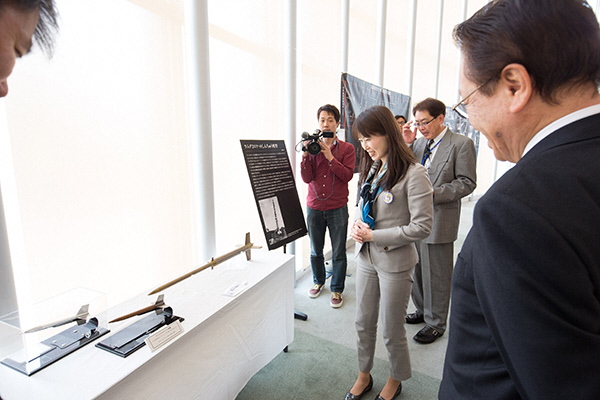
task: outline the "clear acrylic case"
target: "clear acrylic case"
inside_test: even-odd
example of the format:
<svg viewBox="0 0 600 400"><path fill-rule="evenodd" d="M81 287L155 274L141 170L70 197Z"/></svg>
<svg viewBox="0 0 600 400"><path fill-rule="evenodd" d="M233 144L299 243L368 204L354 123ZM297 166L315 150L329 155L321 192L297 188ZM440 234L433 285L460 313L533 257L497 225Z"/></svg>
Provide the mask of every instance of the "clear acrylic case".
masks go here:
<svg viewBox="0 0 600 400"><path fill-rule="evenodd" d="M0 363L27 375L31 375L69 354L108 332L107 303L105 294L85 288L77 288L28 307L25 307L0 317Z"/></svg>

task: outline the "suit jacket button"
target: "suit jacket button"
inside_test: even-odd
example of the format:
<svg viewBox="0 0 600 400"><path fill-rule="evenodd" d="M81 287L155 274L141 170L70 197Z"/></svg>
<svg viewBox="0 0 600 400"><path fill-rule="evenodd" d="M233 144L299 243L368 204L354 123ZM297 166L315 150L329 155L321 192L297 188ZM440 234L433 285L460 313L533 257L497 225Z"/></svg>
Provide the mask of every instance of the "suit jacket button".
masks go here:
<svg viewBox="0 0 600 400"><path fill-rule="evenodd" d="M389 249L386 245L384 248L385 251L388 251Z"/></svg>

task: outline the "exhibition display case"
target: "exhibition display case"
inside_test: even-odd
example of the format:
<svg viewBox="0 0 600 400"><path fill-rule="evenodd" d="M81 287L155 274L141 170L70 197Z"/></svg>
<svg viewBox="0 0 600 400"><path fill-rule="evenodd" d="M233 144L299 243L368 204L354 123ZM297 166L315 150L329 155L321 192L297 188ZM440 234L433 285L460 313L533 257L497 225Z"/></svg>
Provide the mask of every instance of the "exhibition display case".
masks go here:
<svg viewBox="0 0 600 400"><path fill-rule="evenodd" d="M22 306L17 310L0 317L0 362L3 367L9 367L29 376L46 367L109 332L107 314L107 303L105 294L85 288L77 288L30 306Z"/></svg>

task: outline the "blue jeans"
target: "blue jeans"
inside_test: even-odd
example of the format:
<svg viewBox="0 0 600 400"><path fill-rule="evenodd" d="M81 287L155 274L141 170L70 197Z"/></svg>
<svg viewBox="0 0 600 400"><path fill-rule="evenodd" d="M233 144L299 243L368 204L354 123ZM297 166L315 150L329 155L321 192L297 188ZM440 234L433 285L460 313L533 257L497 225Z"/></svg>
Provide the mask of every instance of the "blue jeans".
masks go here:
<svg viewBox="0 0 600 400"><path fill-rule="evenodd" d="M311 246L311 266L313 274L313 280L314 284L324 284L326 276L323 251L325 242L325 232L328 227L332 246L332 275L330 288L332 292L338 292L343 293L347 268L346 245L346 239L348 224L348 207L344 206L337 209L322 211L312 209L307 206L307 223Z"/></svg>

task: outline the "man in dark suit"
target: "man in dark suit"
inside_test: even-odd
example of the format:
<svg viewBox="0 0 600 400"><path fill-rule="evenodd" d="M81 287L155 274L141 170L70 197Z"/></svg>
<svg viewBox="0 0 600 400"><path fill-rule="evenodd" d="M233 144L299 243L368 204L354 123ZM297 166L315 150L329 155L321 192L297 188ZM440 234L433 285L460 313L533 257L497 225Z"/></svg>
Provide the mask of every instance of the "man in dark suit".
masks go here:
<svg viewBox="0 0 600 400"><path fill-rule="evenodd" d="M465 136L456 134L443 125L446 109L444 103L436 99L427 98L414 106L412 111L416 122L407 122L403 128L403 135L407 144L411 145L416 158L427 168L434 191L434 224L429 237L417 243L419 260L415 268L412 296L417 311L406 316L406 323L413 324L425 322L425 326L412 339L423 344L432 343L445 333L450 299L451 282L454 259L453 245L457 237L460 219L461 199L472 193L476 186L476 153L473 141ZM417 128L423 136L415 141L416 133L413 127Z"/></svg>
<svg viewBox="0 0 600 400"><path fill-rule="evenodd" d="M600 399L600 244L600 97L597 86L600 81L600 26L590 6L582 0L499 0L491 2L454 30L454 37L462 52L460 92L471 124L485 135L497 159L510 161L517 164L502 176L477 203L474 212L473 225L458 257L454 271L449 341L439 399Z"/></svg>

